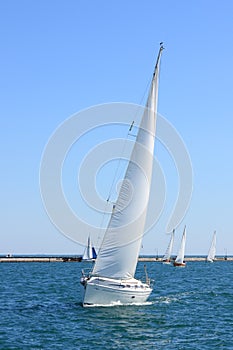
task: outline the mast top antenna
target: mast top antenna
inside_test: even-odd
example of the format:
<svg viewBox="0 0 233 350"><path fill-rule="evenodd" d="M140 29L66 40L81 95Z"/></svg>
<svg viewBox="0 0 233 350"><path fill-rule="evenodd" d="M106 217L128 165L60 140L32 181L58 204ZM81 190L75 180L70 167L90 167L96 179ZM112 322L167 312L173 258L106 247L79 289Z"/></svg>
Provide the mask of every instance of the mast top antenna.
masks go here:
<svg viewBox="0 0 233 350"><path fill-rule="evenodd" d="M164 49L163 42L160 42L160 49Z"/></svg>

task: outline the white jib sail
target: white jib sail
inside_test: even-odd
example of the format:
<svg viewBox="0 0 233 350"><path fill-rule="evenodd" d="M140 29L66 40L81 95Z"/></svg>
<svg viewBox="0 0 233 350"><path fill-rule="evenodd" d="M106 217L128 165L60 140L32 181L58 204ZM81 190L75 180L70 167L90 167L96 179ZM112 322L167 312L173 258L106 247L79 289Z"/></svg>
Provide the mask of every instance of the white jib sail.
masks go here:
<svg viewBox="0 0 233 350"><path fill-rule="evenodd" d="M171 260L170 259L172 252L173 247L174 237L175 230L172 231L174 232L172 232L168 247L167 248L162 260L165 261Z"/></svg>
<svg viewBox="0 0 233 350"><path fill-rule="evenodd" d="M212 241L211 244L207 258L208 261L213 261L215 259L216 249L216 230L213 235Z"/></svg>
<svg viewBox="0 0 233 350"><path fill-rule="evenodd" d="M180 263L182 264L184 260L185 247L186 239L186 228L185 226L184 231L182 237L181 244L178 254L175 261L176 263Z"/></svg>
<svg viewBox="0 0 233 350"><path fill-rule="evenodd" d="M158 86L159 66L162 49L161 46L155 69L145 110L141 122L136 140L119 194L118 198L96 260L92 274L105 277L125 279L134 277L143 234L150 191L150 187L152 172L157 107Z"/></svg>

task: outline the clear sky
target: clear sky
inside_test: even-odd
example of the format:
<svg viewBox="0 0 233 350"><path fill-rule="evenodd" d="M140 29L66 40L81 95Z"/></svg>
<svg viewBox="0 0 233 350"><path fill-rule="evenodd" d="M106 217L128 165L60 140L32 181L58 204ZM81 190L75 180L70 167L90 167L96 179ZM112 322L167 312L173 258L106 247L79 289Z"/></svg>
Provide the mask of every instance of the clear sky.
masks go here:
<svg viewBox="0 0 233 350"><path fill-rule="evenodd" d="M164 42L165 50L163 54L160 77L159 112L171 122L183 139L190 154L193 170L193 194L189 209L177 231L175 250L179 243L183 226L187 224L187 254L207 254L213 232L217 229L217 254L233 254L232 218L233 214L233 163L232 159L233 141L233 87L233 27L232 23L233 5L232 0L205 0L187 1L183 0L107 1L57 1L1 0L0 5L0 34L1 56L0 72L1 158L1 219L0 254L81 254L84 248L64 237L51 223L42 204L39 185L39 170L43 150L50 136L61 123L73 114L85 108L98 104L110 102L127 102L140 103L153 69L160 42ZM163 254L170 238L165 233L165 226L171 205L168 193L165 211L160 223L145 237L141 254ZM166 167L166 155L164 158L166 180L171 190L171 199L174 203L172 183L173 173L167 174L173 165Z"/></svg>

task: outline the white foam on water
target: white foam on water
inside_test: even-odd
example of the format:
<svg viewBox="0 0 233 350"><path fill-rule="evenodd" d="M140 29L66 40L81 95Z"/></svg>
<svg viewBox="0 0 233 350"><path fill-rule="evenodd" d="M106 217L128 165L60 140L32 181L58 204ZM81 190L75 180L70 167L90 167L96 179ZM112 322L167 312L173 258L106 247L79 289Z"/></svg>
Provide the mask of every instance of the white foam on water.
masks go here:
<svg viewBox="0 0 233 350"><path fill-rule="evenodd" d="M148 301L140 303L122 303L119 301L115 302L113 302L109 304L93 304L85 305L85 307L105 307L122 306L145 306L154 304L154 302Z"/></svg>

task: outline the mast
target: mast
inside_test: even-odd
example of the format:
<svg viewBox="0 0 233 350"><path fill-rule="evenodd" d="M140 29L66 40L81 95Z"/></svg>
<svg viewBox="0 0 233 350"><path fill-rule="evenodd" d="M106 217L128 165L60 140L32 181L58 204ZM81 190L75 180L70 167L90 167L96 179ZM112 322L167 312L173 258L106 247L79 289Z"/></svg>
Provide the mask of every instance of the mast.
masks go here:
<svg viewBox="0 0 233 350"><path fill-rule="evenodd" d="M158 68L158 67L160 60L161 55L163 50L164 50L163 42L160 42L160 47L156 62L154 70L153 77L153 79L155 75Z"/></svg>

